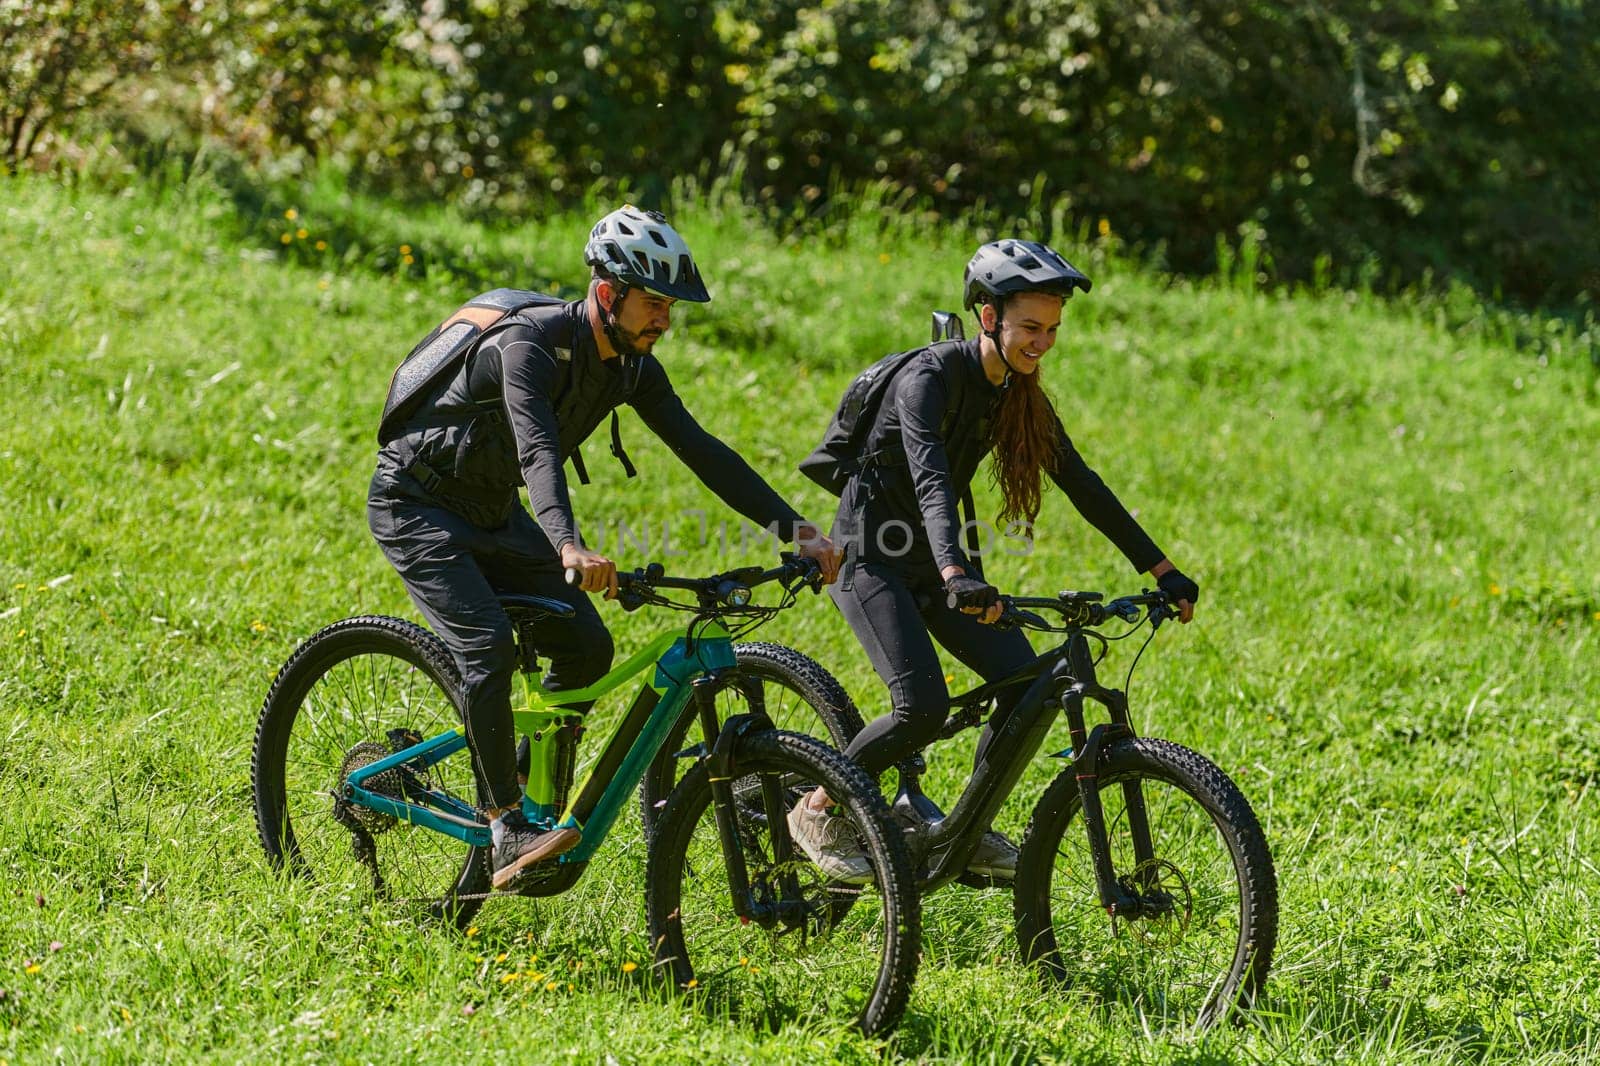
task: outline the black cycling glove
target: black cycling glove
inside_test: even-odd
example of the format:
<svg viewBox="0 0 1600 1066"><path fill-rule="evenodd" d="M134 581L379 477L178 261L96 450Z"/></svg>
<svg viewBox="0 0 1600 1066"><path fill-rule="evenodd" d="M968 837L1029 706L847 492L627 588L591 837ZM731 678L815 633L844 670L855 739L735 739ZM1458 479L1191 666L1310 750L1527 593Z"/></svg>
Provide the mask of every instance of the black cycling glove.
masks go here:
<svg viewBox="0 0 1600 1066"><path fill-rule="evenodd" d="M949 578L945 584L947 595L947 606L953 609L973 608L986 610L998 602L1000 593L997 588L979 579L963 575L956 575Z"/></svg>
<svg viewBox="0 0 1600 1066"><path fill-rule="evenodd" d="M1180 601L1186 601L1193 605L1197 603L1199 594L1198 585L1179 570L1173 569L1164 573L1157 578L1159 589L1167 595L1174 606Z"/></svg>

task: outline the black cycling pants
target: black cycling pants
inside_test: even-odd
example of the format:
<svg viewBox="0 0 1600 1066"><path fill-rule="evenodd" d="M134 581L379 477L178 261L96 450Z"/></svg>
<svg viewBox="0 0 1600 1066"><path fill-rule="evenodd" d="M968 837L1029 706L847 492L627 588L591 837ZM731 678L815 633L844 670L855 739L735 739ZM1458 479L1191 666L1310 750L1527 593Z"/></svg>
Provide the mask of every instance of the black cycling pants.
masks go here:
<svg viewBox="0 0 1600 1066"><path fill-rule="evenodd" d="M414 603L455 658L466 694L466 734L490 807L518 805L522 794L517 778L511 690L516 665L512 623L497 603L497 593L537 594L570 603L578 613L570 620L548 620L534 631L539 652L550 660L543 687L554 692L590 685L610 669L615 645L586 593L567 585L557 552L529 514L518 505L505 525L491 531L477 527L450 510L409 499L373 495L368 502L369 526L388 560L398 570Z"/></svg>
<svg viewBox="0 0 1600 1066"><path fill-rule="evenodd" d="M933 574L930 581L915 581L885 563L856 561L849 590L837 583L828 590L891 693L892 712L869 722L844 753L874 777L933 742L948 713L949 692L934 640L988 682L998 680L1031 663L1037 656L1020 630L999 630L946 605L944 589ZM976 753L980 759L994 735L986 726Z"/></svg>

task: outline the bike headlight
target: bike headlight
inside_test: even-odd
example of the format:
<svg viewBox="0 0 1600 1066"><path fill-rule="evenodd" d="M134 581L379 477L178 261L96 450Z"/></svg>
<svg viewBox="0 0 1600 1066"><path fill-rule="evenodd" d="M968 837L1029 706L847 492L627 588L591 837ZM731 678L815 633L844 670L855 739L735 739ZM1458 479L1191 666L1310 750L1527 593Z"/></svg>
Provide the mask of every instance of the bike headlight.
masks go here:
<svg viewBox="0 0 1600 1066"><path fill-rule="evenodd" d="M736 586L727 593L725 601L729 606L738 607L743 607L748 605L751 599L752 591L748 586Z"/></svg>

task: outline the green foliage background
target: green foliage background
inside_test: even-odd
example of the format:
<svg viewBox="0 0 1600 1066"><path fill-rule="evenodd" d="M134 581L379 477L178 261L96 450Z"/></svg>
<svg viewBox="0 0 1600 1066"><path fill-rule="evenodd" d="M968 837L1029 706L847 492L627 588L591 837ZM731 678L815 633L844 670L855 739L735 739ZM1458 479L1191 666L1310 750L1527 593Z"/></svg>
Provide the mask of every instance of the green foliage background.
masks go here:
<svg viewBox="0 0 1600 1066"><path fill-rule="evenodd" d="M1168 269L1197 274L1219 266L1219 244L1254 247L1258 274L1301 281L1329 275L1391 289L1457 279L1494 298L1564 308L1582 321L1600 288L1600 202L1592 105L1600 86L1600 6L1575 0L1399 0L1261 0L1193 3L1031 0L1002 5L924 0L733 0L657 4L646 0L396 0L315 0L117 4L2 0L0 43L0 141L10 164L69 165L75 153L38 130L103 128L124 149L144 139L187 144L206 133L279 168L331 160L371 190L523 216L580 199L598 179L658 204L681 176L728 179L783 225L813 226L850 211L850 193L880 181L945 218L1038 216L1037 237L1064 239L1083 228L1127 240Z"/></svg>
<svg viewBox="0 0 1600 1066"><path fill-rule="evenodd" d="M326 175L317 184L221 188L206 179L75 189L37 178L0 178L0 639L0 1013L0 1060L253 1061L882 1061L885 1050L837 1028L764 1030L704 1017L649 992L622 965L644 959L641 846L634 821L574 894L551 902L491 902L471 938L420 929L386 911L303 891L269 875L254 836L247 769L254 717L273 674L301 638L352 612L412 613L364 526L362 506L383 384L399 355L486 276L501 284L581 284L580 248L596 204L506 228L437 206L404 210L354 194ZM1018 966L1006 895L951 889L928 899L924 964L906 1024L886 1051L911 1061L1593 1063L1600 903L1596 643L1600 638L1597 369L1556 333L1538 354L1515 350L1515 332L1458 294L1386 304L1341 288L1263 292L1246 265L1205 283L1149 275L1098 245L1088 252L1095 292L1073 300L1047 379L1082 450L1206 592L1196 624L1163 629L1132 683L1139 727L1206 752L1238 780L1262 817L1281 873L1283 934L1267 1005L1245 1025L1199 1037L1143 1032L1076 989L1047 989ZM808 511L826 516L829 501L794 472L846 380L866 359L924 336L929 309L948 305L975 234L865 202L820 239L751 240L760 218L734 199L680 201L674 217L706 260L718 301L678 316L660 351L691 408ZM579 515L653 527L697 508L725 513L630 416L624 419L639 482L596 460ZM1133 588L1138 576L1058 498L1046 502L1038 553L997 567L1006 589ZM818 600L760 631L827 662L870 714L884 708L882 688L837 614ZM947 796L961 783L971 750L959 741L933 752L932 788ZM999 823L1016 834L1053 767L1040 760ZM685 573L765 558L704 545L672 564ZM667 622L606 610L624 650ZM561 974L553 992L529 974ZM598 708L600 732L621 709Z"/></svg>

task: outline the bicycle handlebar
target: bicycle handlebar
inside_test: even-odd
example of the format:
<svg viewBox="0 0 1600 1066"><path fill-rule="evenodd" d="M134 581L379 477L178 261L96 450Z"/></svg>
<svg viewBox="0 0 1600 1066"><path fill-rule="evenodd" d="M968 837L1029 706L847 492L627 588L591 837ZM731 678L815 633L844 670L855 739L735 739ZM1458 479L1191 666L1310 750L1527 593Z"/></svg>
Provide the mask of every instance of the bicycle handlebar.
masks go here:
<svg viewBox="0 0 1600 1066"><path fill-rule="evenodd" d="M816 560L783 551L781 564L775 568L747 567L703 578L668 577L662 564L654 562L629 572L618 570L618 600L624 610L632 611L653 599L658 590L667 589L695 592L702 608L725 607L739 609L749 605L751 590L762 584L779 580L787 590L802 585L821 590L821 566ZM566 572L567 583L577 586L582 580L581 571L569 568Z"/></svg>
<svg viewBox="0 0 1600 1066"><path fill-rule="evenodd" d="M1041 610L1052 611L1060 615L1062 625L1069 628L1083 628L1096 626L1115 619L1135 624L1143 617L1149 618L1155 626L1177 613L1165 592L1145 590L1139 594L1119 597L1108 602L1100 602L1104 596L1098 592L1064 591L1054 597L1023 597L1001 596L1003 611L995 625L1051 630L1058 628L1033 612Z"/></svg>

